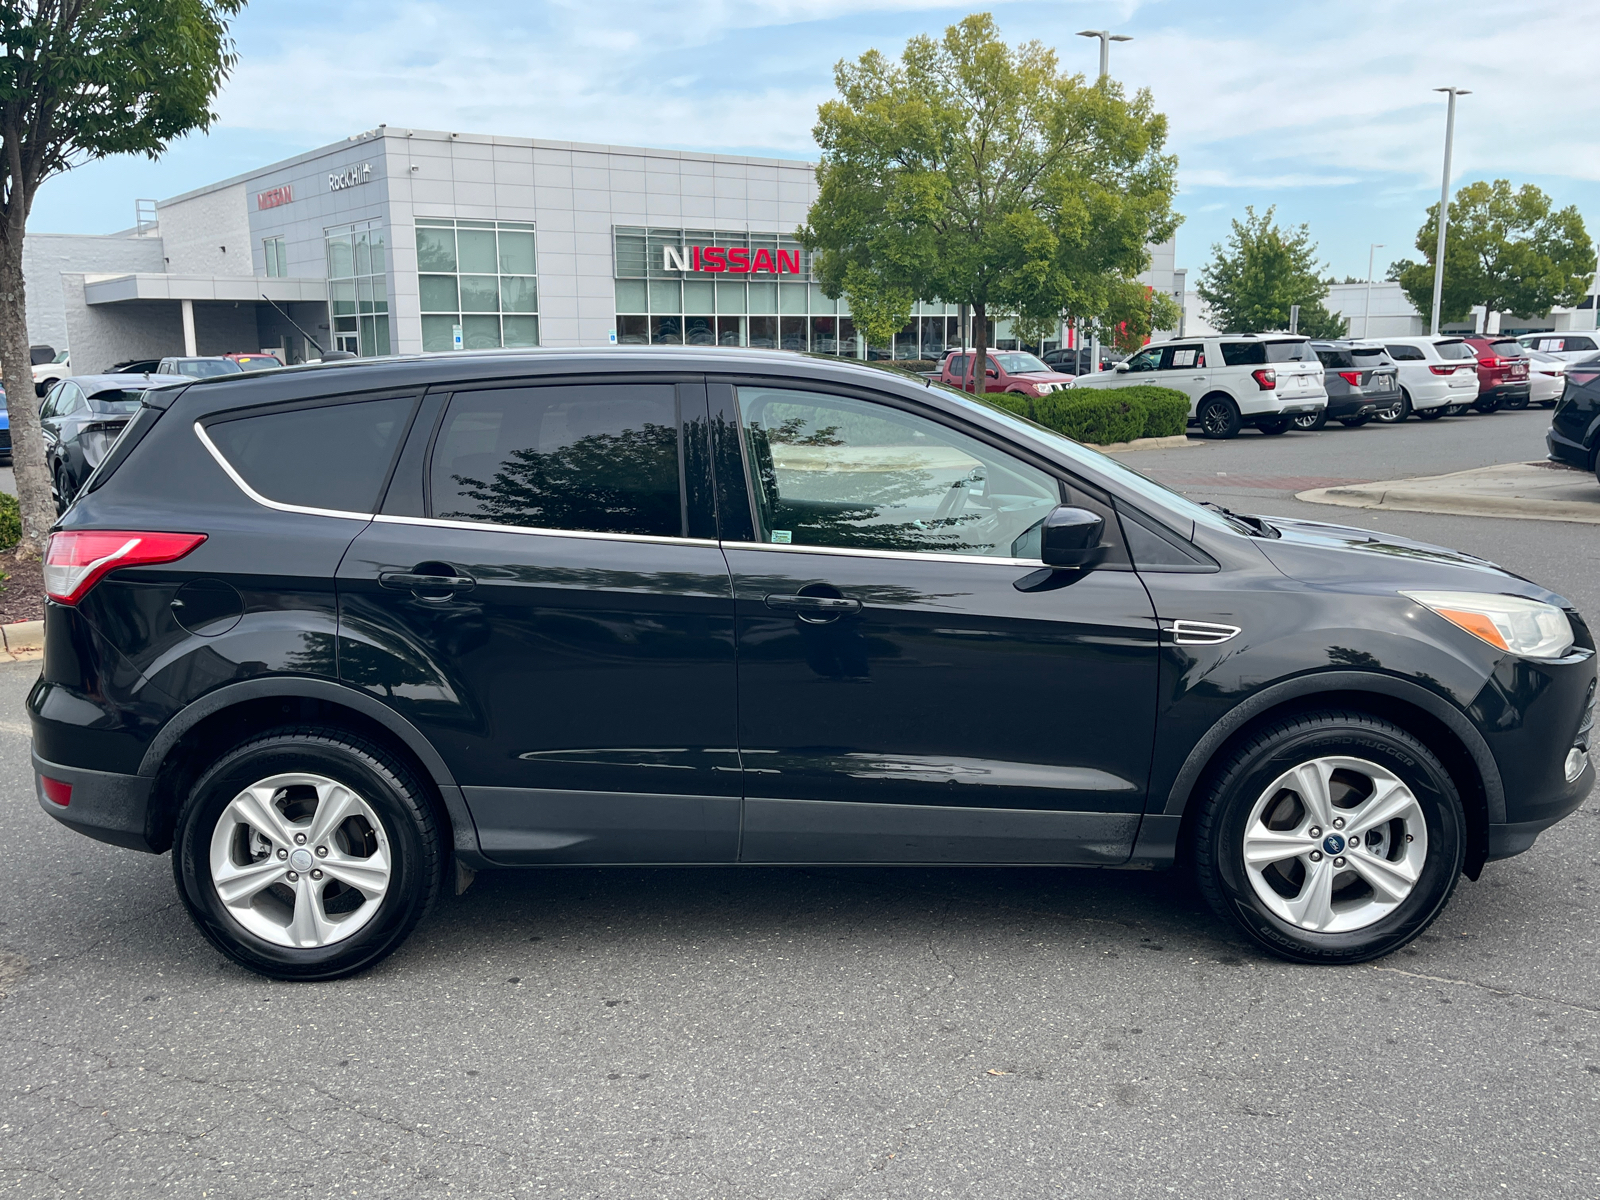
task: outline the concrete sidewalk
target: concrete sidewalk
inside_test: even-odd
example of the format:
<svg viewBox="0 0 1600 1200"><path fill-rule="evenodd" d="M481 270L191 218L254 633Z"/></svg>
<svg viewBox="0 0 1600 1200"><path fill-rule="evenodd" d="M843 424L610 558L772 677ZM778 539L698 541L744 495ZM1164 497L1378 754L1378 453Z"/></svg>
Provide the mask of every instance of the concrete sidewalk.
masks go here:
<svg viewBox="0 0 1600 1200"><path fill-rule="evenodd" d="M1600 524L1600 483L1593 474L1547 462L1529 462L1497 465L1443 475L1319 488L1297 493L1296 498L1305 502L1352 507Z"/></svg>

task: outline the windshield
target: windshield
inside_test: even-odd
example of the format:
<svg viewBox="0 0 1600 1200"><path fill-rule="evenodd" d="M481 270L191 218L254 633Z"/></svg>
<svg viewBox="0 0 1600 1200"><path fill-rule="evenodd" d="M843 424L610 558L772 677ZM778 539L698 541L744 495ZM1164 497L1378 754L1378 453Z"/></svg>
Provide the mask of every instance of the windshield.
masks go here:
<svg viewBox="0 0 1600 1200"><path fill-rule="evenodd" d="M1270 341L1265 343L1266 361L1270 363L1287 362L1312 362L1317 359L1308 340L1295 340L1293 341Z"/></svg>
<svg viewBox="0 0 1600 1200"><path fill-rule="evenodd" d="M175 364L178 373L195 378L204 378L240 372L242 367L230 360L191 359L189 360L180 360Z"/></svg>
<svg viewBox="0 0 1600 1200"><path fill-rule="evenodd" d="M63 364L69 362L69 351L63 350L57 354L53 361L56 364Z"/></svg>
<svg viewBox="0 0 1600 1200"><path fill-rule="evenodd" d="M111 389L92 394L90 399L97 408L120 414L130 414L139 408L145 389Z"/></svg>
<svg viewBox="0 0 1600 1200"><path fill-rule="evenodd" d="M1007 374L1047 372L1052 369L1032 354L1013 352L1002 352L988 356L1000 364Z"/></svg>
<svg viewBox="0 0 1600 1200"><path fill-rule="evenodd" d="M1126 466L1063 435L1003 409L979 402L951 387L935 383L939 388L969 411L980 412L1048 444L1060 453L1067 463L1081 466L1086 471L1100 476L1151 502L1177 522L1190 521L1221 532L1249 534L1253 532L1247 525L1229 518L1219 511L1207 508Z"/></svg>

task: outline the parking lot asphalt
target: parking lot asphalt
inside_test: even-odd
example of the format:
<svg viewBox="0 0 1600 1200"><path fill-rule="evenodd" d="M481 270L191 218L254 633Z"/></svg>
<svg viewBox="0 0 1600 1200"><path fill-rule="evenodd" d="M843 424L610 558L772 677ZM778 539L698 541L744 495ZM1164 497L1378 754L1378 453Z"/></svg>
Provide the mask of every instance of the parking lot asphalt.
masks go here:
<svg viewBox="0 0 1600 1200"><path fill-rule="evenodd" d="M325 985L271 984L225 963L194 933L174 894L168 861L89 842L48 820L32 796L23 700L36 669L18 663L0 674L0 1197L130 1196L994 1197L1584 1197L1600 1189L1600 811L1593 800L1521 858L1490 866L1415 945L1374 965L1336 969L1282 965L1244 945L1177 875L1051 870L586 870L483 874L464 896L445 901L396 955L362 977ZM1393 478L1541 457L1542 412L1226 442L1123 459L1228 507L1393 530L1482 552L1600 612L1600 532L1589 526L1327 508L1293 501L1305 478Z"/></svg>

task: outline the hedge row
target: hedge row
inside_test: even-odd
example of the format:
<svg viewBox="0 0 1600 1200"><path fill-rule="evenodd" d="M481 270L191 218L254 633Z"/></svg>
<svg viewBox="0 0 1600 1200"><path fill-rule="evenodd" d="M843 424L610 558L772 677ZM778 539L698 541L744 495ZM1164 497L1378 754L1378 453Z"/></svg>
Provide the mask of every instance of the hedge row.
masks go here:
<svg viewBox="0 0 1600 1200"><path fill-rule="evenodd" d="M6 493L0 493L0 552L13 549L21 540L22 528L19 502L16 497Z"/></svg>
<svg viewBox="0 0 1600 1200"><path fill-rule="evenodd" d="M1103 445L1129 441L1144 437L1161 437L1182 434L1186 428L1191 400L1183 391L1147 385L1107 389L1067 389L1035 398L1011 393L991 393L985 397L989 403L1028 418L1083 443Z"/></svg>

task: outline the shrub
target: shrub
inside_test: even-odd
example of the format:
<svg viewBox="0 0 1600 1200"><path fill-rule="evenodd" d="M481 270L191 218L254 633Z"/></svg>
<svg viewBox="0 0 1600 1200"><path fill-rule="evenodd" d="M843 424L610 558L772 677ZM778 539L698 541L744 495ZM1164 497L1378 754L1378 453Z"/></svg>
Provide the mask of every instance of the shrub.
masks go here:
<svg viewBox="0 0 1600 1200"><path fill-rule="evenodd" d="M15 496L5 493L0 493L0 551L10 550L20 542L22 534L22 526L19 501Z"/></svg>
<svg viewBox="0 0 1600 1200"><path fill-rule="evenodd" d="M1040 397L1034 401L1035 420L1080 442L1102 444L1130 441L1143 435L1146 423L1146 408L1138 399L1124 395L1125 389L1089 390L1068 389Z"/></svg>
<svg viewBox="0 0 1600 1200"><path fill-rule="evenodd" d="M1175 389L1149 385L1135 385L1114 390L1123 395L1134 394L1135 401L1143 406L1146 416L1146 423L1142 437L1162 437L1179 435L1186 431L1191 402L1188 395Z"/></svg>

